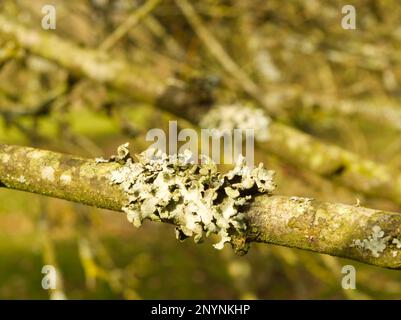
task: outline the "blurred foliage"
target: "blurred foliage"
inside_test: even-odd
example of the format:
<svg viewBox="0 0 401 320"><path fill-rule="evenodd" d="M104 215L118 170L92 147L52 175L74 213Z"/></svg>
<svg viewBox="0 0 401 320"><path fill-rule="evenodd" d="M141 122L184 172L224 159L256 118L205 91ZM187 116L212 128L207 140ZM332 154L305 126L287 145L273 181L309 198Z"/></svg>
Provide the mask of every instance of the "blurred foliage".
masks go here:
<svg viewBox="0 0 401 320"><path fill-rule="evenodd" d="M230 247L222 251L212 250L209 242L198 246L189 241L180 243L175 240L172 226L149 223L135 230L122 215L16 191L0 190L0 298L49 298L49 293L41 288L41 269L44 264L56 264L62 275L63 293L67 298L82 299L96 298L127 299L167 298L171 299L234 298L289 299L401 298L401 273L295 249L255 244L246 257L235 257ZM267 1L202 0L192 2L196 10L229 54L266 94L271 104L277 104L283 111L281 119L325 141L334 143L359 154L401 169L400 126L384 126L376 119L345 118L335 107L349 100L351 107L367 109L379 106L377 113L400 109L401 51L401 8L397 0L375 1L352 0L357 12L357 30L342 30L341 25L341 7L349 3L340 0L322 1L317 0ZM9 39L0 38L0 142L24 144L87 156L110 155L118 145L130 139L133 150L141 151L145 146L143 134L152 127L166 128L171 116L149 105L128 99L117 92L87 80L74 78L53 63L25 52ZM236 81L229 76L203 45L173 1L165 0L108 49L112 55L119 56L156 74L162 79L176 77L185 80L194 77L216 77L219 81L215 96L219 103L250 100ZM49 31L88 48L96 49L142 5L142 1L116 0L53 0L57 10L57 29ZM323 200L354 203L359 199L362 205L396 211L401 209L389 201L363 197L309 172L296 169L270 155L258 152L255 159L278 171L278 192L282 194L313 197ZM40 31L41 9L49 1L1 0L1 13ZM352 263L357 269L357 290L341 290L341 267Z"/></svg>

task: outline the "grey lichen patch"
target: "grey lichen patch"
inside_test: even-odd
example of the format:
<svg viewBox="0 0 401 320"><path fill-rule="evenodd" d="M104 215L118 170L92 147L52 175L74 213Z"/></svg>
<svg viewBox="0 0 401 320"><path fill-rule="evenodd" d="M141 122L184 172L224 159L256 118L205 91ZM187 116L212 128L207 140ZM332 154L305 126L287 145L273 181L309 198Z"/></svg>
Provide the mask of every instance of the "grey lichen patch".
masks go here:
<svg viewBox="0 0 401 320"><path fill-rule="evenodd" d="M72 176L68 173L64 173L60 175L60 179L59 177L61 183L65 185L69 185L70 184L72 180Z"/></svg>
<svg viewBox="0 0 401 320"><path fill-rule="evenodd" d="M396 245L396 248L401 249L401 241L399 239L395 238L394 238L392 242L392 244Z"/></svg>
<svg viewBox="0 0 401 320"><path fill-rule="evenodd" d="M26 155L30 158L36 160L34 159L38 159L42 157L43 155L43 153L37 150L33 150L31 151Z"/></svg>
<svg viewBox="0 0 401 320"><path fill-rule="evenodd" d="M41 170L41 177L42 179L47 180L51 182L54 182L55 178L55 169L53 167L49 166L44 166Z"/></svg>
<svg viewBox="0 0 401 320"><path fill-rule="evenodd" d="M130 156L129 149L128 150L129 144L130 143L126 143L122 145L120 145L117 149L117 155L113 155L109 158L111 159L97 158L95 159L96 163L102 163L113 162L113 161L123 164L127 161Z"/></svg>
<svg viewBox="0 0 401 320"><path fill-rule="evenodd" d="M205 128L216 129L222 135L225 133L232 133L234 129L254 129L254 133L256 141L266 141L270 138L269 127L271 120L268 116L266 116L262 110L256 109L241 105L222 105L212 108L200 121L200 127Z"/></svg>
<svg viewBox="0 0 401 320"><path fill-rule="evenodd" d="M290 201L294 202L298 205L295 208L293 215L296 217L304 214L307 213L310 208L311 208L313 199L311 198L309 198L301 197L294 196L290 198Z"/></svg>
<svg viewBox="0 0 401 320"><path fill-rule="evenodd" d="M393 249L396 249L392 251L392 256L395 257L397 256L400 251L401 250L395 250L397 249L401 249L401 241L399 239L395 238L393 238L392 243L391 241L392 245L396 248Z"/></svg>
<svg viewBox="0 0 401 320"><path fill-rule="evenodd" d="M385 235L383 230L382 230L380 226L376 225L372 228L372 234L366 239L361 240L359 239L354 240L352 244L351 243L351 247L358 247L362 249L369 250L374 257L379 257L381 253L385 250L387 246L387 241L392 237L388 236L383 236Z"/></svg>
<svg viewBox="0 0 401 320"><path fill-rule="evenodd" d="M2 159L2 163L6 164L10 160L11 156L7 154L3 154L1 158Z"/></svg>
<svg viewBox="0 0 401 320"><path fill-rule="evenodd" d="M225 174L218 173L216 164L210 159L205 156L201 164L197 164L192 161L192 153L188 150L182 154L174 155L166 155L159 150L149 149L137 156L137 162L128 154L128 144L119 147L119 155L112 158L111 162L124 160L123 166L111 172L110 177L110 183L119 185L128 198L122 209L127 215L128 220L138 227L144 219L170 221L176 225L176 234L179 239L194 237L195 242L201 241L205 235L216 234L220 235L220 241L213 246L221 250L226 242L232 242L232 234L241 234L246 230L245 217L242 208L251 201L256 194L271 194L275 188L274 180L274 172L264 169L262 164L252 169L245 165L245 158L240 157L234 169Z"/></svg>

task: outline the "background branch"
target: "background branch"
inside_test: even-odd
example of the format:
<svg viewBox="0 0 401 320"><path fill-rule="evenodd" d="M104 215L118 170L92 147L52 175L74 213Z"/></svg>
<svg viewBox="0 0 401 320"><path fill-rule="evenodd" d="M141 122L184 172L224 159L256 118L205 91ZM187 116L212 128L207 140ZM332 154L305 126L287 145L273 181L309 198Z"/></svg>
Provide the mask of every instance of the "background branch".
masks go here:
<svg viewBox="0 0 401 320"><path fill-rule="evenodd" d="M144 68L136 68L122 58L112 57L103 52L78 47L74 43L61 39L54 35L31 30L19 24L4 16L0 15L0 32L12 37L23 47L35 54L55 62L75 75L86 77L95 81L109 85L127 95L134 98L151 103L156 103L158 107L168 111L179 117L183 117L194 123L198 123L199 117L210 108L211 100L204 86L194 86L189 89L181 86L174 86L160 80L155 75ZM368 195L388 199L401 205L401 174L388 166L362 157L345 149L321 141L312 136L285 124L273 121L270 127L270 138L268 142L258 143L260 149L274 154L299 168L306 169L328 178L333 179L350 188Z"/></svg>

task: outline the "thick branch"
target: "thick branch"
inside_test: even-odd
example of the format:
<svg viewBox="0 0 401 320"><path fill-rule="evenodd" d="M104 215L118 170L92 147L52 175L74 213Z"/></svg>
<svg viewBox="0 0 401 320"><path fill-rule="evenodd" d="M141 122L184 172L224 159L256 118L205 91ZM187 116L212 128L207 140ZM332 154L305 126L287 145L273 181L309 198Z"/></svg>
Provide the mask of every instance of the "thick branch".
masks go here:
<svg viewBox="0 0 401 320"><path fill-rule="evenodd" d="M263 242L298 248L348 258L383 267L401 269L401 229L401 214L346 205L325 203L311 199L276 196L258 196L246 210L247 231L233 240L239 242ZM110 184L110 173L121 165L117 163L98 163L93 159L86 159L32 148L7 145L0 145L0 185L7 188L21 190L64 199L102 208L120 211L126 200L125 196L118 186Z"/></svg>

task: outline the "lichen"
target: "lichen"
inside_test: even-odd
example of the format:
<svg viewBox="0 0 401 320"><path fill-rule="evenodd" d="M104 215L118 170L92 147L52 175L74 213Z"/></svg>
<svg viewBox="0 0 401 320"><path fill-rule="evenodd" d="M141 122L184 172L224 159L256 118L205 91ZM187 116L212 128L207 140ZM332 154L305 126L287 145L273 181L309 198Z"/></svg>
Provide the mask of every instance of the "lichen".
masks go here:
<svg viewBox="0 0 401 320"><path fill-rule="evenodd" d="M105 163L114 161L120 163L120 164L124 164L128 159L130 157L129 148L128 150L129 144L130 143L126 143L121 145L117 148L117 155L113 155L109 158L111 159L105 159L101 157L95 159L96 163Z"/></svg>
<svg viewBox="0 0 401 320"><path fill-rule="evenodd" d="M390 238L390 236L384 236L384 231L381 230L380 226L376 225L372 228L372 234L366 239L361 240L359 239L354 240L352 244L351 243L351 247L357 247L371 251L372 255L375 257L379 257L381 253L385 250L387 246L386 244L387 242Z"/></svg>
<svg viewBox="0 0 401 320"><path fill-rule="evenodd" d="M304 214L308 212L308 211L311 207L313 199L311 198L309 198L301 197L294 196L290 198L290 201L298 203L294 211L293 216L296 217L297 217Z"/></svg>
<svg viewBox="0 0 401 320"><path fill-rule="evenodd" d="M5 155L2 155L2 162L5 164L10 160L11 156L7 154L3 154Z"/></svg>
<svg viewBox="0 0 401 320"><path fill-rule="evenodd" d="M42 153L40 151L36 150L32 150L32 151L28 153L28 157L32 159L38 159L42 157Z"/></svg>
<svg viewBox="0 0 401 320"><path fill-rule="evenodd" d="M138 227L142 224L143 220L148 219L156 221L170 221L176 225L177 238L181 240L193 236L195 242L202 241L205 235L216 234L220 235L220 241L213 246L218 249L222 249L225 243L232 241L231 234L238 234L246 230L243 207L250 202L254 195L258 193L271 194L275 188L274 180L274 171L264 169L262 164L252 169L246 166L244 157L240 157L234 169L225 174L218 173L216 164L207 157L203 156L202 164L197 164L192 161L192 153L188 150L181 154L173 155L167 155L159 150L149 149L136 156L136 161L128 154L128 143L119 147L118 155L107 161L116 161L123 162L121 167L111 172L110 177L110 183L119 185L128 198L122 209L127 215L128 220Z"/></svg>
<svg viewBox="0 0 401 320"><path fill-rule="evenodd" d="M392 245L394 245L396 249L401 249L401 241L399 239L395 238L393 238L392 243ZM401 250L393 250L392 253L393 257L395 257L399 254L397 253Z"/></svg>
<svg viewBox="0 0 401 320"><path fill-rule="evenodd" d="M55 169L53 167L49 166L44 166L41 171L41 175L42 179L51 181L52 182L54 181L55 177L54 178Z"/></svg>
<svg viewBox="0 0 401 320"><path fill-rule="evenodd" d="M256 141L266 141L270 138L269 131L269 125L271 121L269 117L264 114L262 110L256 109L241 105L221 105L213 108L201 118L200 125L203 128L210 128L217 129L217 131L221 136L225 133L232 133L234 129L254 129L254 133Z"/></svg>
<svg viewBox="0 0 401 320"><path fill-rule="evenodd" d="M401 249L401 241L396 238L395 238L392 240L392 244L397 245L395 246L399 249Z"/></svg>
<svg viewBox="0 0 401 320"><path fill-rule="evenodd" d="M72 179L71 175L67 173L63 173L60 177L61 184L62 182L65 185L67 185L71 183Z"/></svg>

